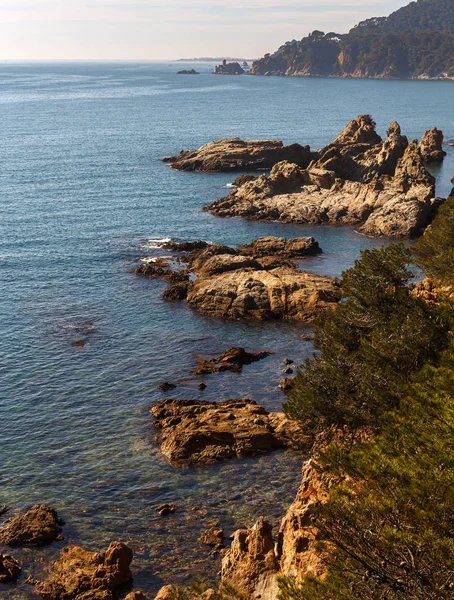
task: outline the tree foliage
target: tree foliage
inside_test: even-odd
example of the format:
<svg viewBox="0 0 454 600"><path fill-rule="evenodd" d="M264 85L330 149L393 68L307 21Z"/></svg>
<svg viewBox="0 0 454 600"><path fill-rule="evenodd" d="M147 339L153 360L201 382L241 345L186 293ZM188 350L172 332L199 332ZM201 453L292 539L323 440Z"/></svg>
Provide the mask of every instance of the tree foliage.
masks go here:
<svg viewBox="0 0 454 600"><path fill-rule="evenodd" d="M298 372L284 408L287 415L302 422L315 433L332 425L339 427L347 426L351 431L363 427L379 428L381 414L398 406L413 375L426 363L434 360L447 343L449 328L440 311L412 295L406 282L413 276L409 269L411 254L401 243L380 249L365 250L353 268L343 274L342 285L344 300L336 310L325 314L316 324L315 347L319 354L306 362L303 369Z"/></svg>
<svg viewBox="0 0 454 600"><path fill-rule="evenodd" d="M420 238L414 248L414 254L418 263L426 274L435 280L449 286L454 286L454 194L440 207L438 215L431 227L427 229L425 234Z"/></svg>
<svg viewBox="0 0 454 600"><path fill-rule="evenodd" d="M380 600L417 600L454 598L454 343L438 367L428 366L423 369L399 408L383 416L383 432L374 441L356 446L348 455L333 447L324 458L325 464L349 474L356 483L352 486L341 485L331 490L331 498L327 505L315 508L315 521L320 532L321 546L331 545L332 550L325 579L309 578L301 584L293 580L282 580L281 585L282 600Z"/></svg>

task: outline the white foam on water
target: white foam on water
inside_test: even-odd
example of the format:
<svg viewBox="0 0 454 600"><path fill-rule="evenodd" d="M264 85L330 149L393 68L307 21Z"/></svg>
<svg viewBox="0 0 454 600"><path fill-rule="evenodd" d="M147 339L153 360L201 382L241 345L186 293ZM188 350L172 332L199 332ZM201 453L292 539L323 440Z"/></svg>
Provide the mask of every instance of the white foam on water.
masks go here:
<svg viewBox="0 0 454 600"><path fill-rule="evenodd" d="M162 248L163 245L172 241L172 237L167 237L165 238L148 239L145 244L142 245L143 248L154 249L158 249Z"/></svg>

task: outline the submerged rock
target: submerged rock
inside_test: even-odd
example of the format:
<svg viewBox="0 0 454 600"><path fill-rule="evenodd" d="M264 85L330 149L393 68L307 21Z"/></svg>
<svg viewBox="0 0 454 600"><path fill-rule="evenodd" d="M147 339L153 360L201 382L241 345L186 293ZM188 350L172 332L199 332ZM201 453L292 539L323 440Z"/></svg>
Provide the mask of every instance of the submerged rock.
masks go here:
<svg viewBox="0 0 454 600"><path fill-rule="evenodd" d="M24 514L17 515L6 522L0 530L0 543L12 546L41 546L49 544L56 540L62 540L61 529L63 522L59 518L57 512L50 506L46 504L38 504L33 506Z"/></svg>
<svg viewBox="0 0 454 600"><path fill-rule="evenodd" d="M319 151L316 159L307 167L302 167L287 160L276 164L269 175L263 175L242 185L206 208L218 216L239 216L257 219L278 220L283 222L325 224L329 223L358 225L361 232L369 235L404 236L417 235L430 223L440 202L435 196L435 179L425 170L423 156L417 142L408 143L407 137L401 135L400 126L395 122L391 123L386 141L382 141L374 129L375 125L366 114L352 121L331 145Z"/></svg>
<svg viewBox="0 0 454 600"><path fill-rule="evenodd" d="M117 541L111 543L105 552L90 552L79 546L73 545L65 547L61 552L60 557L52 566L48 579L35 585L37 592L44 598L50 600L114 600L117 591L125 584L129 583L133 579L130 567L133 557L133 551L123 543Z"/></svg>
<svg viewBox="0 0 454 600"><path fill-rule="evenodd" d="M293 144L285 147L281 141L269 140L242 140L238 138L230 138L211 142L196 150L190 151L182 151L178 155L164 158L163 161L168 163L177 170L190 171L216 171L220 172L270 169L278 162L286 160L305 168L309 165L311 158L310 147Z"/></svg>
<svg viewBox="0 0 454 600"><path fill-rule="evenodd" d="M20 575L22 570L18 561L14 558L10 556L6 555L0 554L0 584L15 583Z"/></svg>
<svg viewBox="0 0 454 600"><path fill-rule="evenodd" d="M154 424L159 433L157 437L162 453L171 463L182 464L210 463L231 458L257 455L281 448L296 447L303 443L304 438L298 424L287 419L283 413L270 413L250 400L230 400L218 403L198 400L165 400L159 404L151 407L150 411L155 420Z"/></svg>
<svg viewBox="0 0 454 600"><path fill-rule="evenodd" d="M426 131L420 143L420 150L422 158L425 162L439 162L443 160L447 153L443 149L443 144L444 136L442 131L437 128L433 128L433 129Z"/></svg>
<svg viewBox="0 0 454 600"><path fill-rule="evenodd" d="M218 357L206 360L202 359L197 360L199 367L192 371L193 374L200 375L209 374L219 372L228 371L241 372L244 365L248 365L261 360L273 354L273 352L265 351L254 353L249 353L243 348L236 347L228 350Z"/></svg>

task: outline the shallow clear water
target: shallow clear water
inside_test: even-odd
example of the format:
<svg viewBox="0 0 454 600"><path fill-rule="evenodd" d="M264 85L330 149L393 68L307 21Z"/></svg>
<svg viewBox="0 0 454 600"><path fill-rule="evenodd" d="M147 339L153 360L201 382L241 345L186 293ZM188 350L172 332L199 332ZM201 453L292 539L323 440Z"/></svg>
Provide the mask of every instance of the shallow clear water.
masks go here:
<svg viewBox="0 0 454 600"><path fill-rule="evenodd" d="M349 267L362 249L385 243L356 234L351 227L309 227L216 218L200 210L205 204L225 194L233 175L182 173L170 170L159 158L221 137L272 138L319 147L329 142L356 114L371 112L383 135L390 121L396 118L409 138L418 137L434 124L445 131L446 139L454 138L452 83L232 77L213 77L207 65L197 65L200 76L176 76L177 64L0 64L0 105L2 129L0 145L0 276L1 280L0 315L0 502L18 509L36 502L50 502L66 519L65 538L98 550L114 538L130 543L135 551L135 584L151 592L163 582L184 581L202 572L214 577L219 565L196 540L201 530L214 520L224 525L228 533L263 514L277 522L297 490L301 458L289 453L201 468L173 470L158 454L148 408L160 396L155 387L163 380L183 380L194 365L194 353L213 356L233 345L276 351L275 356L245 368L243 373L208 376L206 392L199 392L194 381L183 382L171 396L216 399L250 396L269 409L279 409L284 395L277 389L285 356L300 361L313 350L300 334L308 328L285 323L257 324L224 323L199 316L183 305L164 302L160 296L164 283L131 276L132 261L148 253L143 241L150 238L204 239L225 244L243 244L261 235L315 235L326 254L306 261L304 268L336 276ZM15 552L26 560L26 573L41 573L43 563L62 547L57 543L46 550ZM454 171L454 149L447 146L448 158L437 170L439 195L447 196ZM172 501L180 507L174 517L159 519L153 508L161 501ZM2 590L5 598L29 596L24 584ZM83 348L71 346L82 338L87 342ZM190 510L196 505L206 510L200 514Z"/></svg>

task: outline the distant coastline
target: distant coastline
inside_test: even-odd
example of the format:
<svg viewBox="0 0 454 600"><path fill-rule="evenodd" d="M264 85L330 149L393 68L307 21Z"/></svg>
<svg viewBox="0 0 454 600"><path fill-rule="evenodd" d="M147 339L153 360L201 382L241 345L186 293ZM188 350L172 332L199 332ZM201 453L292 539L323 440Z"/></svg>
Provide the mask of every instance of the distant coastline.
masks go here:
<svg viewBox="0 0 454 600"><path fill-rule="evenodd" d="M251 63L258 59L239 58L225 57L202 57L198 58L180 58L175 62L222 62L224 59L230 62L241 62L245 61Z"/></svg>

